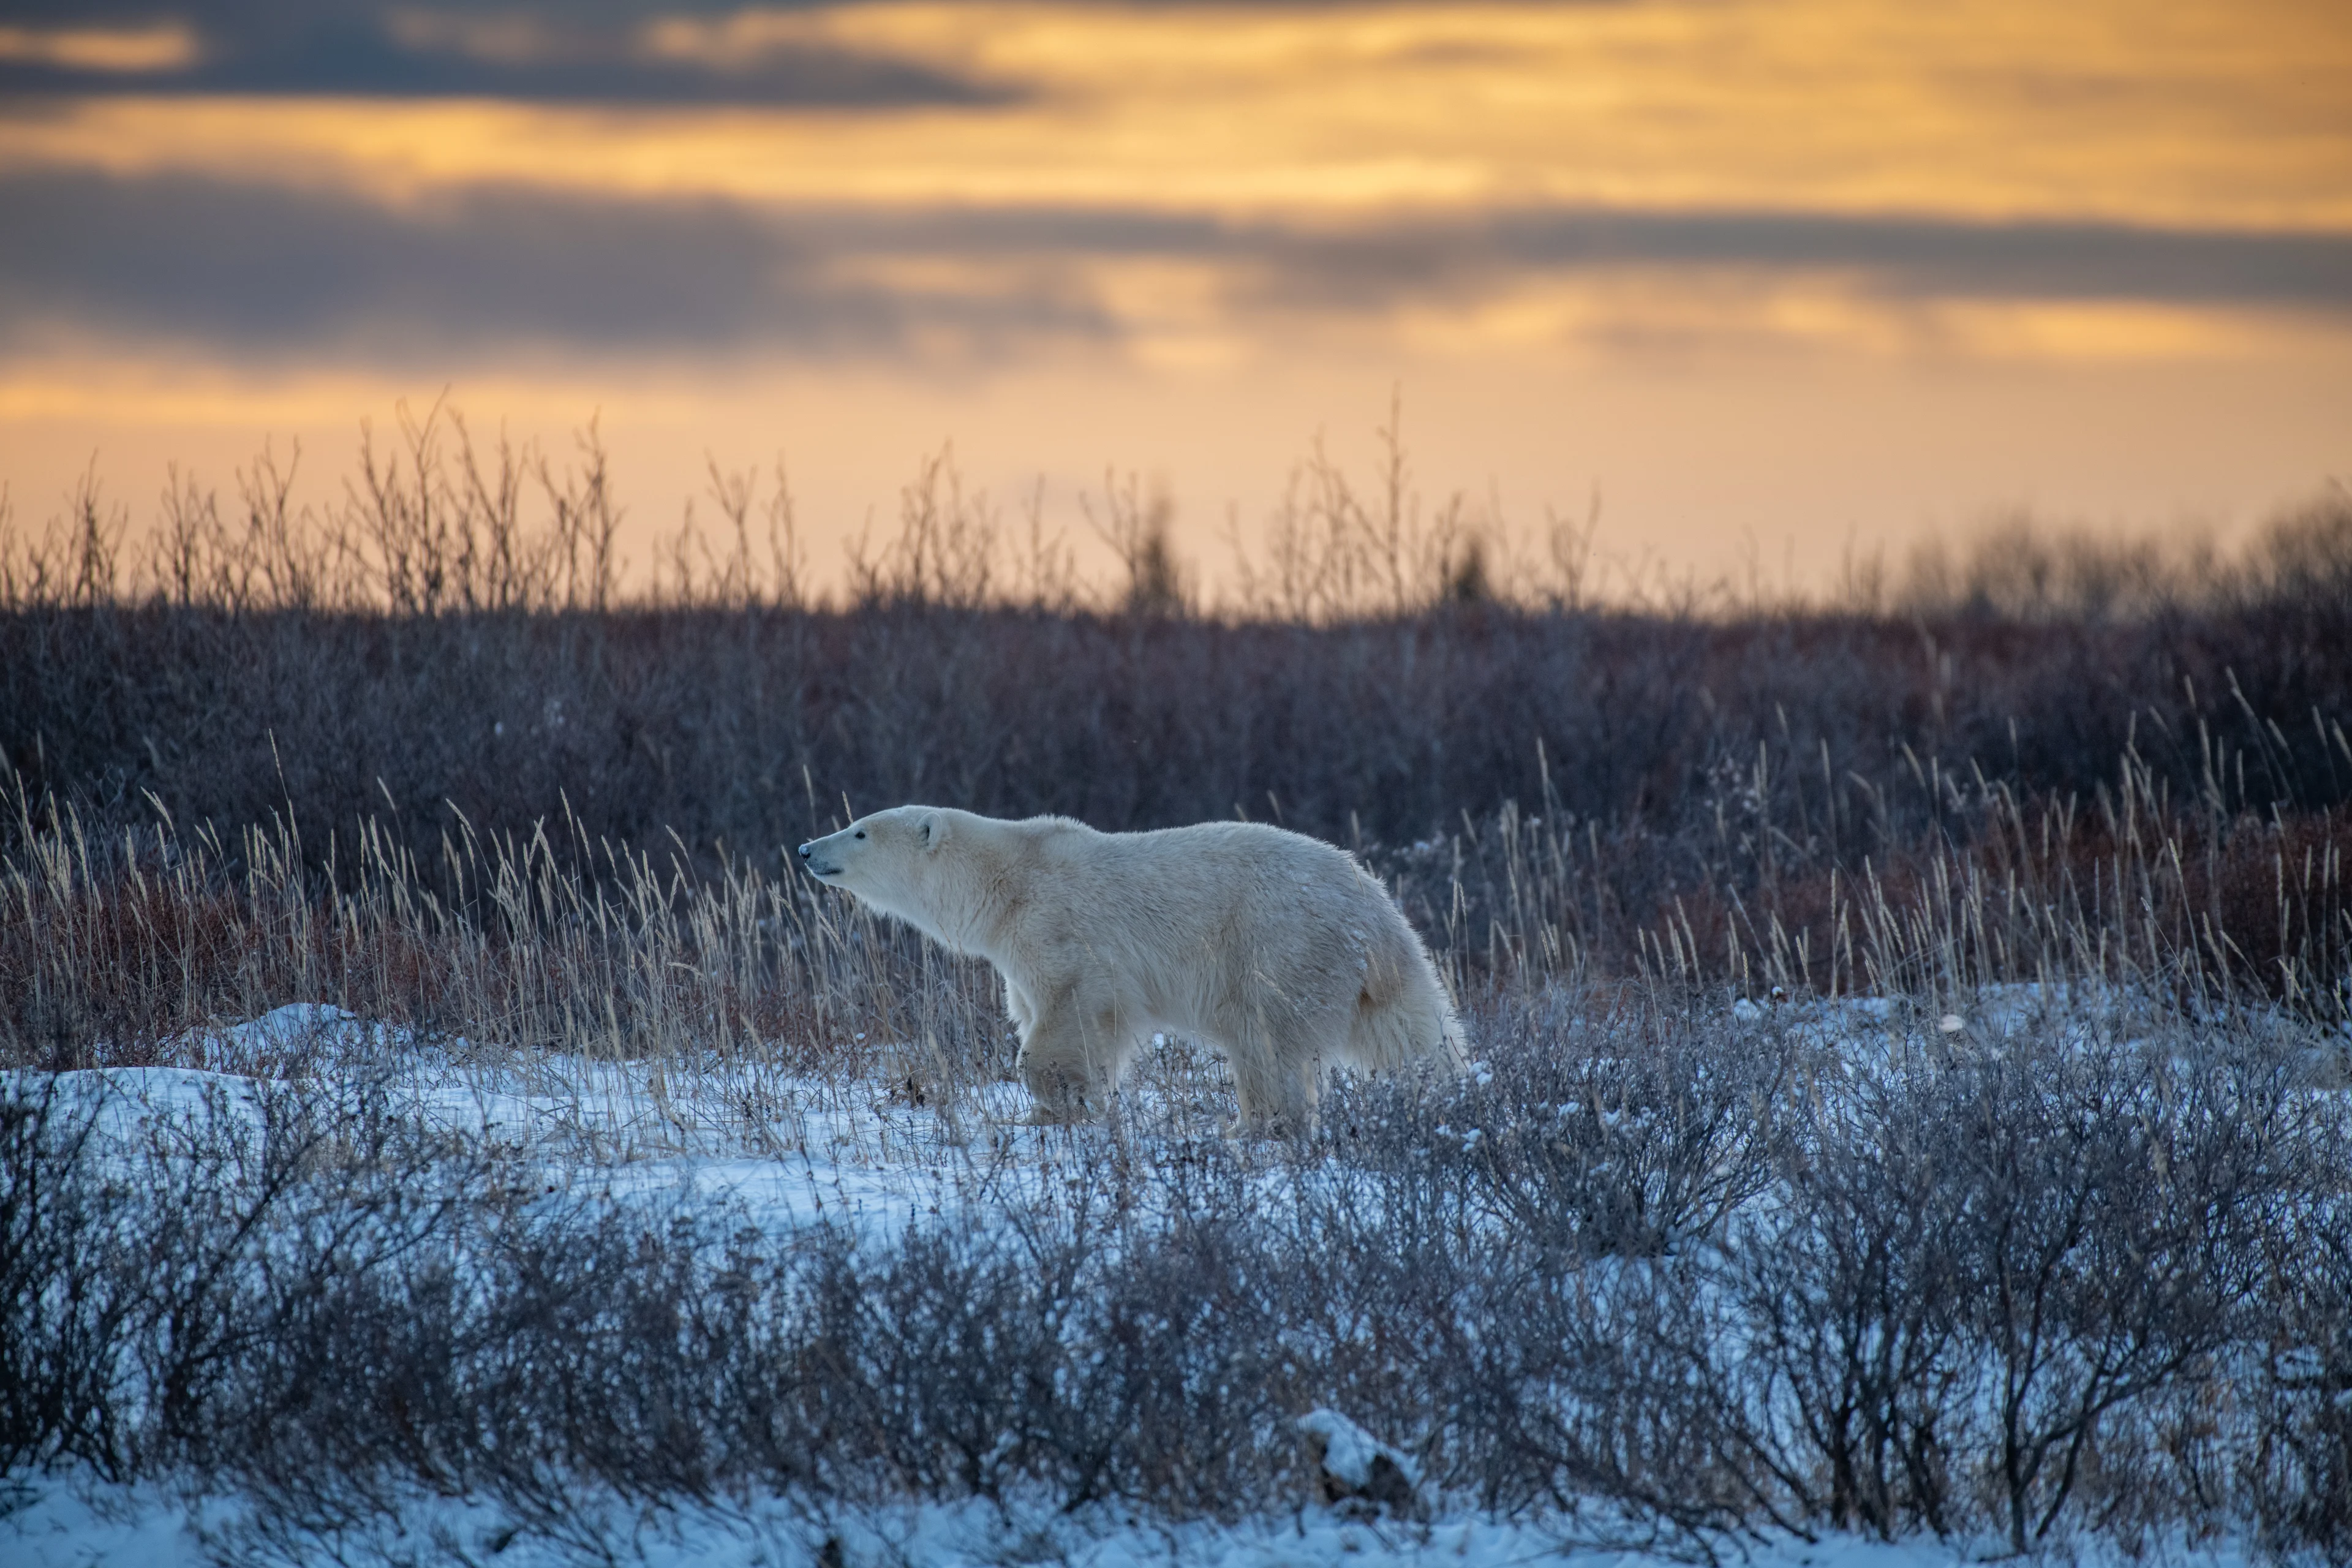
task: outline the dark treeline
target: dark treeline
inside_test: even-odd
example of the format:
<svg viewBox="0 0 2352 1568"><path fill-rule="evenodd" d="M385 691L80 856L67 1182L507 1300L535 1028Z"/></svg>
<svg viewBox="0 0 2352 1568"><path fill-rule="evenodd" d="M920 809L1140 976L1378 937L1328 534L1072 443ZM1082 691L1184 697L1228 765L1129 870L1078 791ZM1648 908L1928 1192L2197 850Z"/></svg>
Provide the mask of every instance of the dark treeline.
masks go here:
<svg viewBox="0 0 2352 1568"><path fill-rule="evenodd" d="M152 822L158 804L183 826L239 826L287 814L316 841L365 816L386 819L428 855L460 811L477 832L521 832L570 812L590 834L645 843L665 835L761 856L854 808L924 799L999 815L1066 812L1108 829L1149 827L1244 813L1339 840L1396 844L1445 832L1511 801L1663 838L1716 835L1727 808L1778 819L1792 795L1846 799L1841 851L1869 853L1874 835L1911 837L1943 806L1937 777L1996 779L2026 797L2095 796L2130 749L2183 804L2207 798L2232 812L2328 809L2352 791L2339 729L2352 715L2352 595L2318 593L2257 605L2104 621L1782 613L1732 619L1470 606L1325 626L928 605L803 610L734 607L410 616L169 606L35 606L0 613L0 749L29 799L72 805L93 830Z"/></svg>

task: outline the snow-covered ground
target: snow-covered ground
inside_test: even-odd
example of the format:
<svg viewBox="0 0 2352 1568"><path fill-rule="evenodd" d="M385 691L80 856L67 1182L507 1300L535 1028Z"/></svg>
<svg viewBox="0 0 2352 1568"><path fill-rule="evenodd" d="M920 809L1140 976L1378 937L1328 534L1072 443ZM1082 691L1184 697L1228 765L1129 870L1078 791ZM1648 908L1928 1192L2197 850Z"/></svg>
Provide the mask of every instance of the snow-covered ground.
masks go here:
<svg viewBox="0 0 2352 1568"><path fill-rule="evenodd" d="M464 1040L423 1042L316 1003L179 1041L182 1065L60 1076L67 1100L98 1106L100 1137L130 1151L156 1119L227 1117L260 1126L259 1098L292 1078L319 1086L367 1081L427 1126L509 1146L536 1160L555 1187L654 1205L714 1205L773 1236L821 1224L884 1240L931 1216L984 1226L990 1205L1034 1201L1121 1142L1148 1164L1191 1138L1215 1137L1221 1092L1214 1069L1171 1047L1140 1073L1115 1125L1071 1130L1026 1126L1024 1096L1012 1084L963 1085L945 1105L866 1079L761 1075L751 1095L741 1073L544 1055L524 1060L473 1050ZM1072 1514L1013 1498L876 1510L800 1501L641 1517L612 1508L590 1533L648 1565L944 1564L1055 1562L1113 1568L1135 1564L1496 1564L1569 1557L1595 1568L1627 1568L1654 1559L1565 1545L1556 1525L1445 1512L1410 1521L1302 1501L1292 1513L1234 1523L1146 1521L1100 1505ZM152 1484L110 1488L84 1473L20 1478L0 1495L0 1562L16 1568L236 1562L256 1549L232 1503L183 1498ZM1999 1042L2059 1011L2108 1026L2129 1009L2124 1001L2012 987L1984 993L1965 1007L1921 1009L1869 999L1734 1007L1746 1027L1773 1024L1873 1065L1909 1051ZM359 1555L525 1564L578 1561L544 1537L519 1537L489 1510L421 1493L399 1520L375 1527ZM1786 1538L1727 1544L1759 1568L1933 1568L1972 1559L1964 1543ZM2181 1561L2237 1563L2234 1551L2171 1553Z"/></svg>
<svg viewBox="0 0 2352 1568"><path fill-rule="evenodd" d="M1101 1510L1074 1517L1049 1506L972 1502L817 1516L782 1507L619 1522L605 1539L625 1543L622 1561L649 1568L799 1568L799 1564L888 1565L892 1568L993 1568L1045 1563L1093 1568L1488 1568L1544 1562L1586 1568L1676 1568L1689 1559L1575 1546L1537 1524L1465 1518L1415 1523L1360 1520L1306 1505L1281 1518L1160 1525ZM199 1510L194 1526L180 1502L149 1488L109 1489L54 1478L33 1487L15 1512L0 1521L0 1558L16 1568L206 1568L247 1552L226 1509ZM1891 1543L1853 1535L1808 1540L1786 1535L1725 1545L1726 1559L1754 1568L1958 1568L1999 1552L1922 1537ZM436 1542L452 1561L553 1568L578 1561L531 1537L514 1537L495 1515L430 1499L400 1522L407 1540L383 1540L392 1561ZM2198 1568L2242 1568L2252 1558L2235 1547L2155 1553L2156 1562ZM2119 1554L2095 1549L2073 1560L2086 1566L2124 1561Z"/></svg>
<svg viewBox="0 0 2352 1568"><path fill-rule="evenodd" d="M915 1215L1033 1197L1076 1165L1097 1159L1112 1139L1152 1157L1166 1144L1139 1127L1214 1138L1221 1121L1216 1064L1176 1048L1131 1076L1113 1126L1031 1126L1027 1093L1011 1081L961 1085L951 1105L911 1101L903 1089L866 1079L762 1073L748 1094L742 1078L715 1064L706 1074L677 1063L606 1062L551 1052L523 1058L473 1050L466 1041L424 1042L323 1004L290 1004L256 1019L178 1042L183 1060L205 1064L94 1070L57 1075L65 1100L96 1109L100 1134L130 1149L157 1120L227 1117L258 1131L261 1096L289 1087L336 1093L367 1082L390 1104L434 1130L496 1142L536 1158L561 1189L665 1202L681 1197L724 1206L761 1228L790 1231L820 1221L887 1237Z"/></svg>

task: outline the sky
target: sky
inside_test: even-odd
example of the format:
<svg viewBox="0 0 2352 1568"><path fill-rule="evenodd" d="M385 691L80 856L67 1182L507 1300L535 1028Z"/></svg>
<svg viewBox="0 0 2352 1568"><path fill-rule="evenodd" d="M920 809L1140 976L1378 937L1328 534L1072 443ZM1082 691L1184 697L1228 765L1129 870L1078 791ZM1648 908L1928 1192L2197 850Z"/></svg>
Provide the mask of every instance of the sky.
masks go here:
<svg viewBox="0 0 2352 1568"><path fill-rule="evenodd" d="M0 15L0 471L18 525L38 526L89 466L143 521L173 463L225 492L264 442L303 451L299 495L336 505L362 429L441 399L561 457L591 417L609 443L636 559L648 559L707 468L786 467L820 573L868 520L886 531L917 464L950 442L967 482L1090 547L1080 503L1114 472L1166 487L1182 553L1206 581L1253 543L1310 451L1369 474L1394 400L1416 485L1523 531L1599 503L1599 547L1628 568L1822 583L1852 558L2024 511L2059 524L2232 533L2352 474L2352 7L2289 0L1611 0L1514 5L1079 3L386 5L378 0L14 0Z"/></svg>

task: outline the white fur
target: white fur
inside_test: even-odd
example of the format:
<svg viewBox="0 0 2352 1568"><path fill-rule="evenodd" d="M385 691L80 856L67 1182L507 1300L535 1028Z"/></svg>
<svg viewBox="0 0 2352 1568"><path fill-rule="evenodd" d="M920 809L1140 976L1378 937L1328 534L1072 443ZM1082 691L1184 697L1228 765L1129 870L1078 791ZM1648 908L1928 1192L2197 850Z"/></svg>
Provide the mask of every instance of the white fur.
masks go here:
<svg viewBox="0 0 2352 1568"><path fill-rule="evenodd" d="M1422 942L1381 885L1339 848L1263 824L1221 822L1148 832L1104 834L1066 817L997 820L953 809L908 805L878 813L799 849L809 872L959 952L989 959L1004 979L1007 1008L1023 1040L1019 1067L1044 1119L1060 1120L1099 1110L1140 1040L1155 1029L1204 1038L1230 1058L1246 1122L1299 1121L1311 1110L1322 1067L1343 1062L1371 1069L1400 1068L1420 1058L1458 1065L1462 1034L1443 984Z"/></svg>

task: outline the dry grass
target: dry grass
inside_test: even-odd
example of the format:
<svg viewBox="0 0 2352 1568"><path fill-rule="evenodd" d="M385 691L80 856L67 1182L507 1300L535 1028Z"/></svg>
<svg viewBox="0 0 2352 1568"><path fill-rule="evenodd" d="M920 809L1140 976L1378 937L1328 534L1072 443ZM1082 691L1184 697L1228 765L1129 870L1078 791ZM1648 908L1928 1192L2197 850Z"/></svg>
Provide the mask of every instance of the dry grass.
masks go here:
<svg viewBox="0 0 2352 1568"><path fill-rule="evenodd" d="M941 1098L1006 1073L1010 1054L993 977L800 879L671 841L658 852L592 840L573 823L523 837L453 833L422 860L370 821L351 841L308 847L289 826L249 829L233 845L167 824L95 840L68 810L42 817L19 795L16 850L0 866L0 1038L8 1059L59 1067L163 1060L210 1029L292 1001L329 1000L366 1017L512 1061L555 1050L596 1063L677 1064L751 1105L766 1075L857 1071ZM1796 823L1759 816L1723 835L1695 877L1643 907L1625 900L1650 840L1513 806L1438 840L1373 858L1472 1006L1624 977L1759 1000L1889 996L1950 1012L1985 986L2023 983L2124 994L2193 1014L2260 1004L2332 1026L2352 1016L2352 907L2343 867L2352 824L2342 810L2257 817L2213 799L2176 805L2130 757L2095 803L2029 806L1981 779L1946 796L1956 827L1843 863Z"/></svg>

